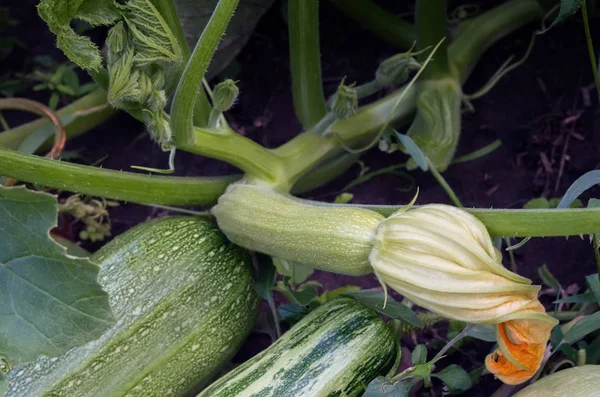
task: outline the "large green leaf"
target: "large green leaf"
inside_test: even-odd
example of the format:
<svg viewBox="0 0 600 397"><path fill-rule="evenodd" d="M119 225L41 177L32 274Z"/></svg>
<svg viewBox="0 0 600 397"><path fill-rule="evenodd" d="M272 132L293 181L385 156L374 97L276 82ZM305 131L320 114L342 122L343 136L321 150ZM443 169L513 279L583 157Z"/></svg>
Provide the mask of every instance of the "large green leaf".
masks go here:
<svg viewBox="0 0 600 397"><path fill-rule="evenodd" d="M220 73L237 55L247 42L261 17L269 8L275 0L240 0L239 5L228 26L226 32L210 65L207 75L208 80ZM217 4L218 0L174 0L178 15L181 21L189 46L193 49Z"/></svg>
<svg viewBox="0 0 600 397"><path fill-rule="evenodd" d="M62 354L74 347L81 345L97 338L114 323L107 296L97 282L98 267L87 260L66 256L64 248L52 241L48 233L57 223L57 201L52 195L29 191L23 188L0 188L0 358L4 357L10 366L34 360L41 355L54 357Z"/></svg>

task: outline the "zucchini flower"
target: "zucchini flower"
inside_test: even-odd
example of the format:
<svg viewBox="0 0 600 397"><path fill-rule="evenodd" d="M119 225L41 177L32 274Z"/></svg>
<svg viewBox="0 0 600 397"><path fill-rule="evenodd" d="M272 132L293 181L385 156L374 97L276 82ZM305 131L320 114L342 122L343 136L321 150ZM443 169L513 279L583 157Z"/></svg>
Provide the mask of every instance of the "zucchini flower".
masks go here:
<svg viewBox="0 0 600 397"><path fill-rule="evenodd" d="M537 298L539 286L531 285L531 281L504 268L501 263L501 254L494 246L486 228L478 219L462 209L444 205L426 205L419 208L405 208L386 218L370 210L348 206L334 206L302 200L275 192L269 188L244 184L234 184L220 197L218 205L212 210L220 228L231 241L246 248L262 252L272 256L327 271L356 276L374 272L380 281L424 308L438 315L471 323L497 325L498 349L486 359L487 368L505 383L516 384L528 380L539 368L551 330L557 322L546 313Z"/></svg>
<svg viewBox="0 0 600 397"><path fill-rule="evenodd" d="M460 209L444 205L427 205L419 208L400 210L379 224L369 261L380 281L419 305L439 315L467 322L483 324L497 324L497 337L499 348L485 359L487 368L505 383L514 384L521 383L532 377L539 368L552 327L556 324L556 320L547 315L537 298L539 287L531 285L531 281L510 271L502 266L500 253L494 246L485 226L475 217Z"/></svg>

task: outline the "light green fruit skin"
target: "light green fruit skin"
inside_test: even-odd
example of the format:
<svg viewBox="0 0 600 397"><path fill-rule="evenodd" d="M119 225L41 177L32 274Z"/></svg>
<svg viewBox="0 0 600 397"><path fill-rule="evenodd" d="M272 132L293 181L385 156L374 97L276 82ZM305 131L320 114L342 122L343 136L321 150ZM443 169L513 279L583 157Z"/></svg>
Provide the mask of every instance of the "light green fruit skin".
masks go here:
<svg viewBox="0 0 600 397"><path fill-rule="evenodd" d="M600 365L586 365L560 371L543 378L515 394L514 397L600 397Z"/></svg>
<svg viewBox="0 0 600 397"><path fill-rule="evenodd" d="M370 210L348 207L319 206L310 204L288 195L280 194L264 187L240 184L231 185L212 210L217 220L219 227L231 241L243 247L268 254L275 257L332 272L356 276L373 273L368 257L374 243L377 226L385 217Z"/></svg>
<svg viewBox="0 0 600 397"><path fill-rule="evenodd" d="M361 395L370 381L379 375L385 375L395 363L399 353L399 348L388 326L381 321L375 312L363 306L351 298L338 298L316 309L298 323L267 349L219 379L196 397L290 397L294 396L311 397L336 397Z"/></svg>
<svg viewBox="0 0 600 397"><path fill-rule="evenodd" d="M11 371L8 397L163 396L178 396L200 390L233 355L241 344L254 323L257 298L254 292L250 264L247 254L232 244L212 225L196 218L186 217L160 218L144 223L119 236L100 250L92 259L101 266L99 281L109 294L111 306L119 322L99 339L54 359L41 359L30 365Z"/></svg>

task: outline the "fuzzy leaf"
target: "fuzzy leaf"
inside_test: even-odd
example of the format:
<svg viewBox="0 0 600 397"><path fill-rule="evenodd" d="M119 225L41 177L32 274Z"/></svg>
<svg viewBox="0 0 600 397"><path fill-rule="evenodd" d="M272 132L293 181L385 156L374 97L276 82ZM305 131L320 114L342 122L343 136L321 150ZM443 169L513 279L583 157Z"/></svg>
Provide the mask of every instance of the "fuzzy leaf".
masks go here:
<svg viewBox="0 0 600 397"><path fill-rule="evenodd" d="M53 196L43 193L29 191L23 188L0 188L0 239L2 246L0 253L0 357L4 357L10 366L34 360L41 355L53 357L63 354L72 348L96 339L114 323L107 295L97 282L98 267L87 260L66 256L64 248L55 243L49 236L50 229L57 225L57 203Z"/></svg>
<svg viewBox="0 0 600 397"><path fill-rule="evenodd" d="M84 69L91 70L99 70L102 63L101 53L97 46L87 37L78 35L70 26L71 21L75 19L84 20L92 25L109 25L115 22L121 17L112 0L42 0L38 7L38 11L41 17L47 24L49 28L57 37L57 45L71 61Z"/></svg>

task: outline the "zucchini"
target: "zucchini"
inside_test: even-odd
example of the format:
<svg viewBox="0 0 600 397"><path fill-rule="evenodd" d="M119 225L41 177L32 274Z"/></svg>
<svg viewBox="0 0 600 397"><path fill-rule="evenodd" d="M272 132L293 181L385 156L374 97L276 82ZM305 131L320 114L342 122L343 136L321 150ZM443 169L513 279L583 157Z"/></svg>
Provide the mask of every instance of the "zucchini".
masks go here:
<svg viewBox="0 0 600 397"><path fill-rule="evenodd" d="M119 236L98 251L91 259L101 266L99 281L109 294L110 303L118 323L97 340L75 349L60 357L51 359L43 358L27 366L14 369L10 374L9 397L90 396L177 396L200 390L233 355L241 344L254 323L257 300L253 287L250 263L247 253L229 242L213 224L193 217L171 217L157 219L141 224Z"/></svg>
<svg viewBox="0 0 600 397"><path fill-rule="evenodd" d="M304 318L267 349L219 379L197 396L200 397L232 397L236 396L253 397L281 397L356 396L361 394L372 379L387 372L395 366L400 353L400 349L389 327L379 319L376 313L350 298L341 297L334 300L316 309Z"/></svg>

